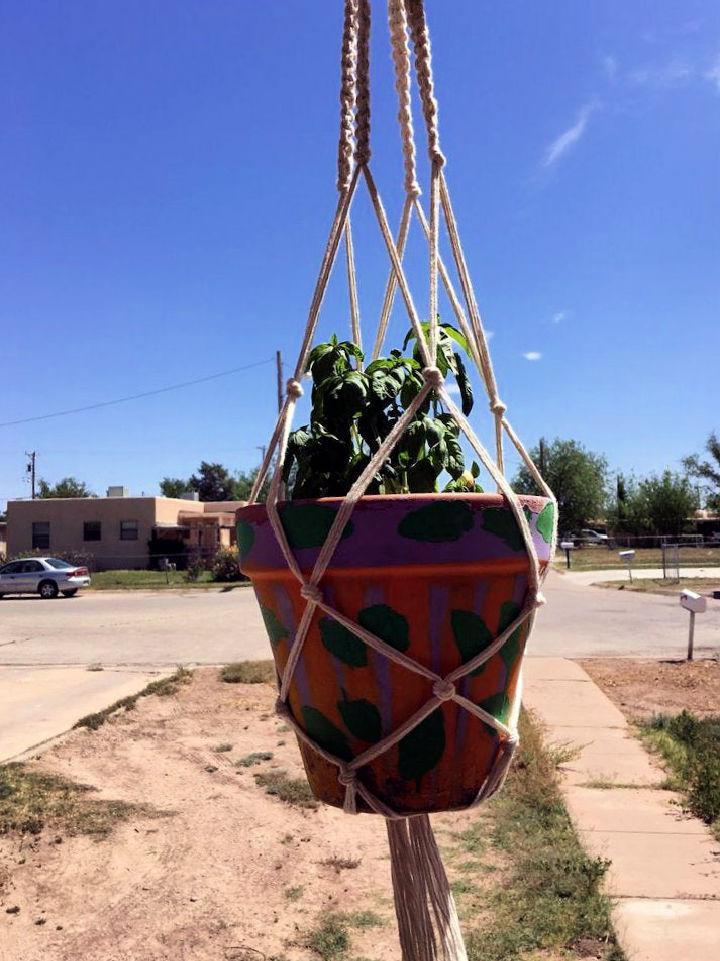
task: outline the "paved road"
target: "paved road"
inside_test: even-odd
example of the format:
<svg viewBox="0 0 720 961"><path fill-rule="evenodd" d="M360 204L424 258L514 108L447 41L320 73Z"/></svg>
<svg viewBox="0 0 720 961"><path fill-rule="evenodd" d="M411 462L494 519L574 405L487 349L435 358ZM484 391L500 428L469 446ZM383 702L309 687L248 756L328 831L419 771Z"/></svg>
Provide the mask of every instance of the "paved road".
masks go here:
<svg viewBox="0 0 720 961"><path fill-rule="evenodd" d="M587 574L560 574L552 572L546 584L547 605L539 611L529 654L534 655L571 657L604 656L640 656L664 658L684 657L687 649L688 615L680 606L677 597L626 592L587 586ZM696 618L695 652L698 657L720 652L720 601L708 600L708 612Z"/></svg>
<svg viewBox="0 0 720 961"><path fill-rule="evenodd" d="M27 665L79 665L174 666L178 664L215 664L244 659L258 659L270 656L270 650L252 590L244 586L230 591L197 589L182 591L87 592L74 598L43 601L34 597L3 599L0 603L0 664Z"/></svg>

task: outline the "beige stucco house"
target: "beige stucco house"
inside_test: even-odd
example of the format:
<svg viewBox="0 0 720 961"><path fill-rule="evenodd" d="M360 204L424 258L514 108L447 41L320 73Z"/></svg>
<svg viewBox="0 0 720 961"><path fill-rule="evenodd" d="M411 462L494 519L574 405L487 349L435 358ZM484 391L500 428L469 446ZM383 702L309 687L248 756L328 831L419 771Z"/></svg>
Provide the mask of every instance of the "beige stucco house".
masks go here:
<svg viewBox="0 0 720 961"><path fill-rule="evenodd" d="M30 551L43 551L50 555L54 553L76 552L91 555L94 570L148 568L153 558L165 556L183 566L193 557L211 558L220 546L230 547L235 544L234 512L243 502L202 502L180 498L111 496L99 498L53 498L7 502L7 555L14 556Z"/></svg>

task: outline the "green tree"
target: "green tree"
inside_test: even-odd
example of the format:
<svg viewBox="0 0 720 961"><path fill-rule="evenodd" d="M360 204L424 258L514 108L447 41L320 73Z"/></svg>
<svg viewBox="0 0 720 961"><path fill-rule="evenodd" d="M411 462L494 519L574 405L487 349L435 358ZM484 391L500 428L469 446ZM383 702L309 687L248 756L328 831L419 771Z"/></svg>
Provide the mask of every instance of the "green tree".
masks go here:
<svg viewBox="0 0 720 961"><path fill-rule="evenodd" d="M641 491L637 481L632 477L626 478L622 475L618 475L616 485L616 496L614 504L609 505L606 514L607 523L610 530L617 533L626 533L638 536L647 534L651 532L651 523L648 515L646 498Z"/></svg>
<svg viewBox="0 0 720 961"><path fill-rule="evenodd" d="M576 532L590 521L603 516L605 508L608 466L604 456L589 451L579 442L557 438L549 444L544 442L543 454L545 479L557 498L559 510L559 528L562 533ZM514 487L520 493L537 493L537 486L526 467L522 465L514 479ZM530 450L530 456L536 464L540 458L539 446Z"/></svg>
<svg viewBox="0 0 720 961"><path fill-rule="evenodd" d="M692 515L698 504L697 495L688 477L666 470L660 475L652 475L640 482L637 491L644 502L650 529L656 534L677 536L685 530Z"/></svg>
<svg viewBox="0 0 720 961"><path fill-rule="evenodd" d="M701 460L700 455L692 455L683 459L683 466L691 477L704 481L710 489L707 499L707 506L720 510L720 441L713 431L705 442L705 449L710 456L708 460Z"/></svg>
<svg viewBox="0 0 720 961"><path fill-rule="evenodd" d="M96 495L89 489L85 483L72 476L68 476L63 478L54 485L49 484L45 479L39 479L38 484L38 498L82 498L95 497Z"/></svg>
<svg viewBox="0 0 720 961"><path fill-rule="evenodd" d="M164 477L160 484L160 490L163 496L171 498L178 498L192 490L188 481L180 478Z"/></svg>
<svg viewBox="0 0 720 961"><path fill-rule="evenodd" d="M239 471L235 473L235 488L234 499L245 501L249 499L252 488L259 472L260 468L256 467L247 472ZM270 472L269 472L258 494L258 502L265 502L270 483Z"/></svg>
<svg viewBox="0 0 720 961"><path fill-rule="evenodd" d="M202 461L196 474L191 475L188 482L189 489L198 492L200 501L222 501L236 499L235 488L235 482L227 468L220 464Z"/></svg>

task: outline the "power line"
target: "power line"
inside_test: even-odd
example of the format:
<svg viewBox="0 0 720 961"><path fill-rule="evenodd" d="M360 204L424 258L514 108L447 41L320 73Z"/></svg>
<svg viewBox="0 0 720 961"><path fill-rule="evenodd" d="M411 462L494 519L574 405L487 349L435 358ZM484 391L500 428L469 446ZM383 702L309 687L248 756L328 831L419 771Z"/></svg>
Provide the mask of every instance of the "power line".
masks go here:
<svg viewBox="0 0 720 961"><path fill-rule="evenodd" d="M200 378L126 396L119 398L78 407L35 416L2 422L0 422L0 427L11 426L53 418L69 415L114 405L138 399L161 394L207 382L253 368L276 362L274 357L264 360L245 365L208 375Z"/></svg>

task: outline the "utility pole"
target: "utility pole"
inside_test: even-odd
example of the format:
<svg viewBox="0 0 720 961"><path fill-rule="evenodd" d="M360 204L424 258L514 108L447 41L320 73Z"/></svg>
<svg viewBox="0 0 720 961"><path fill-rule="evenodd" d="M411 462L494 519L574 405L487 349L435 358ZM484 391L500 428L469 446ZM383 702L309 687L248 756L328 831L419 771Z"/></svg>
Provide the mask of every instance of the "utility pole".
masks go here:
<svg viewBox="0 0 720 961"><path fill-rule="evenodd" d="M257 449L261 451L262 460L261 463L264 462L266 454L266 449L267 451L266 445L257 445Z"/></svg>
<svg viewBox="0 0 720 961"><path fill-rule="evenodd" d="M276 352L277 387L278 413L282 410L284 398L283 371L282 358L281 353L278 349Z"/></svg>
<svg viewBox="0 0 720 961"><path fill-rule="evenodd" d="M36 500L36 451L29 452L25 452L28 458L28 462L26 466L26 473L30 476L31 488L31 498Z"/></svg>
<svg viewBox="0 0 720 961"><path fill-rule="evenodd" d="M538 466L540 474L545 478L545 440L541 437L539 441L539 462Z"/></svg>

